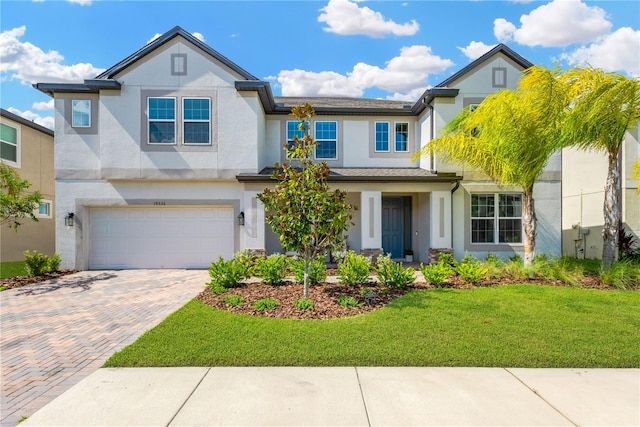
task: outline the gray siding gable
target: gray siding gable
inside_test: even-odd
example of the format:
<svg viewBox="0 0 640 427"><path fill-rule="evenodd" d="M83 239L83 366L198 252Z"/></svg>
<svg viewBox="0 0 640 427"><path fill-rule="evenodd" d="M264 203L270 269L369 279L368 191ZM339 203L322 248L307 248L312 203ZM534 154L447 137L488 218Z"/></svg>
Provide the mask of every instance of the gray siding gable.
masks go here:
<svg viewBox="0 0 640 427"><path fill-rule="evenodd" d="M156 39L105 71L96 77L96 79L112 79L116 75L128 67L165 44L176 37L180 36L236 73L246 80L259 80L259 79L204 43L199 40L179 26L176 26Z"/></svg>

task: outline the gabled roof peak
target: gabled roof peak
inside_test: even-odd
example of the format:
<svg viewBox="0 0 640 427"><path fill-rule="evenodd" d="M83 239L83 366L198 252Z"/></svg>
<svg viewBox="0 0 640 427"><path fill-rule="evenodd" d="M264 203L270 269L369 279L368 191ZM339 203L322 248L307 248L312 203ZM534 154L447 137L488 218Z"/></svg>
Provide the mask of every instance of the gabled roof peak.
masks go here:
<svg viewBox="0 0 640 427"><path fill-rule="evenodd" d="M243 78L249 80L258 80L256 77L233 62L179 26L176 26L148 43L137 51L97 76L96 79L111 79L117 74L129 66L176 37L180 36L220 62L238 74Z"/></svg>

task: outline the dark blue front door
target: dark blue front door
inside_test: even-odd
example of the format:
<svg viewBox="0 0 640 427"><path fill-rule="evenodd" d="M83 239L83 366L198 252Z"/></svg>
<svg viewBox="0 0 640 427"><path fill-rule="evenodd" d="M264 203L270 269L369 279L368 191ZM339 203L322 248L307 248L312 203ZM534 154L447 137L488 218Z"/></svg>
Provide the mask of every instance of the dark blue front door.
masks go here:
<svg viewBox="0 0 640 427"><path fill-rule="evenodd" d="M404 201L402 197L382 197L382 241L383 251L385 255L390 253L392 258L404 258Z"/></svg>

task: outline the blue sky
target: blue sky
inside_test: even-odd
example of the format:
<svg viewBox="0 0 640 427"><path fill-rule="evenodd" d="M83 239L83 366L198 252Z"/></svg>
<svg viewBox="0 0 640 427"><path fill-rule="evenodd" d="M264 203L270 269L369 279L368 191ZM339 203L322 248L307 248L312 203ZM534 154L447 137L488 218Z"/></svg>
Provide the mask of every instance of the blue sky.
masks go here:
<svg viewBox="0 0 640 427"><path fill-rule="evenodd" d="M635 0L609 1L558 0L468 1L365 1L343 0L301 1L117 1L82 0L2 1L0 5L0 106L48 127L53 125L52 99L30 87L35 82L74 82L93 77L143 46L156 36L179 25L254 75L270 82L275 95L298 96L339 96L415 100L427 87L435 85L463 67L499 42L503 42L534 64L552 67L556 62L564 68L588 64L635 77L640 76L640 2Z"/></svg>

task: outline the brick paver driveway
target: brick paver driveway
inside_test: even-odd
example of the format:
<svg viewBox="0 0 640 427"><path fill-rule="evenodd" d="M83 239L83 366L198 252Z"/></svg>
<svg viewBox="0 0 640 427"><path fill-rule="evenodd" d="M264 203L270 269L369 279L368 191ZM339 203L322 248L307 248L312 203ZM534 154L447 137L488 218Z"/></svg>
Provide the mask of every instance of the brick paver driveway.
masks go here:
<svg viewBox="0 0 640 427"><path fill-rule="evenodd" d="M86 271L34 285L0 292L1 421L1 426L13 426L21 416L29 416L100 367L113 353L134 341L145 331L153 327L200 292L208 280L207 270L126 270L122 271Z"/></svg>

